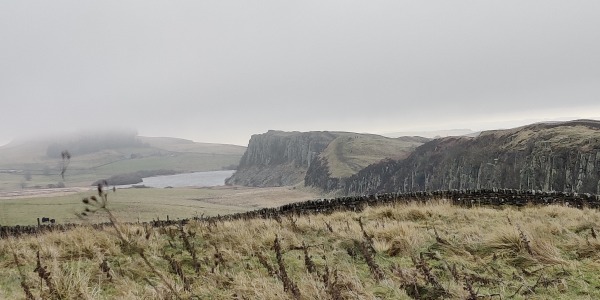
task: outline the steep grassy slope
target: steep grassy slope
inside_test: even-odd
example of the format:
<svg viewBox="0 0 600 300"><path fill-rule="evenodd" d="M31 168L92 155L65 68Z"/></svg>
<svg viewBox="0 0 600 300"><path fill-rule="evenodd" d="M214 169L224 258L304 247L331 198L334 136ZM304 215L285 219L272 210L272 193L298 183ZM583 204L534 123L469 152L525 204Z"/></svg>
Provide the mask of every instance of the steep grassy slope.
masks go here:
<svg viewBox="0 0 600 300"><path fill-rule="evenodd" d="M370 207L360 213L338 212L332 214L233 221L192 222L180 228L173 226L158 228L130 225L104 230L83 227L65 232L0 240L0 299L24 299L27 291L34 297L57 299L393 299L598 299L600 295L598 224L600 220L599 211L555 206L497 210L486 208L465 209L441 203Z"/></svg>
<svg viewBox="0 0 600 300"><path fill-rule="evenodd" d="M387 138L382 136L363 134L342 134L330 143L320 156L328 165L331 177L341 178L350 176L355 174L362 169L369 165L379 162L383 159L387 158L396 159L404 159L417 147L423 144L427 139L416 137Z"/></svg>

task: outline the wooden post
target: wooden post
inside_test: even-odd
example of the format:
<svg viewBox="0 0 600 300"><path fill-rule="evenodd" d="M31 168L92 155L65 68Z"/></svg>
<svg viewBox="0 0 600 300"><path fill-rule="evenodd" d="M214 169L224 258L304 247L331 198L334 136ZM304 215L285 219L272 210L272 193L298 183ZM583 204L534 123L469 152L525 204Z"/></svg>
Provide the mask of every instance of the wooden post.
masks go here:
<svg viewBox="0 0 600 300"><path fill-rule="evenodd" d="M37 224L39 228L41 226L40 219L41 218L37 218Z"/></svg>

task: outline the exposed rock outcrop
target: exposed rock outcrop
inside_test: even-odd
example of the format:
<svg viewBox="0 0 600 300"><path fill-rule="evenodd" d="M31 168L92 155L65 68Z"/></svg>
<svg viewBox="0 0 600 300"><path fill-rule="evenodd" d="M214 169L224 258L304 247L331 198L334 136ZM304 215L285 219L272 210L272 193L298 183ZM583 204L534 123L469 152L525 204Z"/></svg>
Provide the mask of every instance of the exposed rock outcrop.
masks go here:
<svg viewBox="0 0 600 300"><path fill-rule="evenodd" d="M264 134L253 136L236 173L227 182L233 184L256 186L280 186L300 183L343 195L362 195L378 193L405 193L417 191L452 190L472 190L501 188L525 190L553 191L600 194L600 121L586 120L578 120L569 122L541 123L505 130L486 131L475 137L447 137L429 141L412 138L386 140L382 137L360 134L333 132L310 132L306 133L270 131Z"/></svg>
<svg viewBox="0 0 600 300"><path fill-rule="evenodd" d="M464 189L478 189L505 188L525 190L558 191L585 193L600 193L600 121L578 120L569 122L536 124L508 130L485 131L477 137L450 137L433 140L420 146L405 160L389 160L372 165L347 178L333 180L323 177L323 171L308 173L312 177L306 179L306 183L331 191L339 190L344 194L368 194L386 192L401 192Z"/></svg>
<svg viewBox="0 0 600 300"><path fill-rule="evenodd" d="M225 182L229 184L251 186L280 186L293 185L304 182L305 178L316 180L348 177L358 172L367 166L387 158L403 159L418 146L424 143L427 139L416 137L390 138L369 134L361 134L345 132L292 132L270 131L266 133L252 136L246 151L235 174ZM305 176L308 172L315 176Z"/></svg>
<svg viewBox="0 0 600 300"><path fill-rule="evenodd" d="M228 178L226 182L228 184L251 186L278 186L293 185L302 182L311 162L336 138L335 134L328 132L308 132L304 133L298 132L269 131L264 134L252 135L248 147L241 160L237 170L232 177Z"/></svg>

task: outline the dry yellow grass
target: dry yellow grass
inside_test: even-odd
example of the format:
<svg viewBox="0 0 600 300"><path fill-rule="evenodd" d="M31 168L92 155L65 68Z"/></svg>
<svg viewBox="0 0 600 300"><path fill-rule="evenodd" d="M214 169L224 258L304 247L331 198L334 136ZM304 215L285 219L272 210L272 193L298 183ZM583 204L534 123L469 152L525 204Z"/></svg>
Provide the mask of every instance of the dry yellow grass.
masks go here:
<svg viewBox="0 0 600 300"><path fill-rule="evenodd" d="M135 225L121 227L127 241L123 243L112 229L96 230L85 226L66 232L0 240L0 299L26 299L12 253L16 253L25 277L25 283L36 297L50 294L48 286L33 271L39 250L42 265L47 266L57 293L54 298L76 299L294 299L293 293L285 290L281 277L277 275L281 269L273 246L276 237L280 243L283 267L291 280L298 288L302 299L466 299L474 294L484 299L596 299L600 297L600 242L593 235L600 221L600 212L588 209L582 210L556 206L517 209L463 208L443 203L431 203L423 205L410 204L369 207L361 212L336 212L330 215L282 216L279 220L261 219L230 221L192 222L183 227L151 228ZM197 254L201 269L196 273L192 266L193 258L184 244L187 238ZM185 280L173 270L166 256L171 256L181 266ZM134 248L142 249L155 270L150 269ZM382 279L375 279L371 262L382 271ZM308 245L306 252L315 269L310 272L302 245ZM100 266L105 259L110 269L111 280ZM375 253L363 252L363 247L374 247ZM364 226L364 233L358 221L359 217ZM174 293L167 285L173 285Z"/></svg>

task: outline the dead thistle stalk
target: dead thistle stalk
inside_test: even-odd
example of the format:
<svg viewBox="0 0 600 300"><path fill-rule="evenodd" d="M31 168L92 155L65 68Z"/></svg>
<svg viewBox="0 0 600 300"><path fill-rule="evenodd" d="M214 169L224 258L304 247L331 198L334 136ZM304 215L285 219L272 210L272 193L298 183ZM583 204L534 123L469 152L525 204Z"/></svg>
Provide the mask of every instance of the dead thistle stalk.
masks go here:
<svg viewBox="0 0 600 300"><path fill-rule="evenodd" d="M162 281L177 299L182 299L178 292L175 289L167 280L162 273L158 271L154 265L150 262L145 254L144 249L130 241L121 230L118 222L108 207L108 194L105 189L107 188L108 184L105 180L97 185L98 197L92 196L88 198L85 198L81 201L87 206L79 216L82 218L99 211L104 211L107 215L111 226L115 229L116 235L123 245L130 249L131 249L141 257L145 264L151 271L154 274Z"/></svg>
<svg viewBox="0 0 600 300"><path fill-rule="evenodd" d="M530 255L533 255L533 252L530 245L530 241L525 234L521 229L519 225L517 225L517 229L519 233L520 238L523 244L524 244L527 251Z"/></svg>
<svg viewBox="0 0 600 300"><path fill-rule="evenodd" d="M194 245L190 240L189 237L191 234L185 232L183 225L179 225L180 238L182 239L184 247L190 254L192 258L194 270L198 275L200 272L200 265Z"/></svg>
<svg viewBox="0 0 600 300"><path fill-rule="evenodd" d="M26 277L21 267L21 264L17 254L14 248L13 247L12 242L9 242L9 246L13 256L13 258L19 274L20 284L25 294L27 300L34 300L35 298L26 282Z"/></svg>
<svg viewBox="0 0 600 300"><path fill-rule="evenodd" d="M277 262L279 267L279 277L282 282L284 286L284 290L292 295L296 299L300 299L301 295L298 286L290 279L288 275L283 261L281 247L278 236L275 237L273 249L275 250Z"/></svg>
<svg viewBox="0 0 600 300"><path fill-rule="evenodd" d="M43 280L46 284L49 290L51 297L58 296L58 294L52 282L51 273L47 270L47 266L42 266L40 257L40 253L38 249L37 254L37 262L36 267L34 270L38 275L40 279L40 293L42 289L42 282Z"/></svg>

